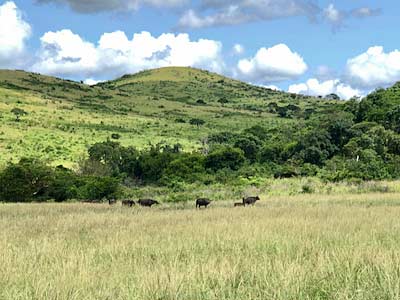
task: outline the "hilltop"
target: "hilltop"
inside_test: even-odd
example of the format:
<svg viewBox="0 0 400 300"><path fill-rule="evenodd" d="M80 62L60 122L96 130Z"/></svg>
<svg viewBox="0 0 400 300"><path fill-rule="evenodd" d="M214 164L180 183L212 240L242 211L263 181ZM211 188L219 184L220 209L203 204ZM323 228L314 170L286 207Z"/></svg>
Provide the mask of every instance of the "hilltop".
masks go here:
<svg viewBox="0 0 400 300"><path fill-rule="evenodd" d="M1 155L0 164L26 156L34 156L42 158L55 164L62 163L70 166L81 158L89 145L113 137L126 146L145 147L150 143L166 142L182 144L186 151L198 148L201 144L201 139L214 132L226 131L237 132L257 124L278 126L285 123L298 122L297 118L283 118L279 116L279 108L294 105L298 108L297 115L301 117L304 112L325 110L341 102L324 100L282 92L248 84L206 71L191 68L177 67L170 67L141 72L91 86L78 82L21 71L0 70L0 149ZM27 112L17 121L15 116L11 111L15 107ZM205 124L199 127L189 123L194 118L203 120Z"/></svg>

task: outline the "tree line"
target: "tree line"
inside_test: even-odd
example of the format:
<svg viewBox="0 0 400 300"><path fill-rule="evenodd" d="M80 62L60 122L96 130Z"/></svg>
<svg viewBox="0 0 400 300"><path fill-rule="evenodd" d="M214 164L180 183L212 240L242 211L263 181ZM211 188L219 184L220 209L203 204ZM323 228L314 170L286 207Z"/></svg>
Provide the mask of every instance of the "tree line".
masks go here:
<svg viewBox="0 0 400 300"><path fill-rule="evenodd" d="M241 177L283 177L316 176L327 181L340 181L355 178L365 180L400 179L400 110L399 101L393 101L392 90L379 90L360 101L355 99L320 112L310 112L306 119L301 119L282 125L265 126L261 123L237 133L223 132L212 134L203 140L203 146L195 152L185 152L179 144L171 145L160 143L141 150L131 147L124 147L118 142L109 140L92 145L88 150L87 158L80 161L77 170L72 170L59 166L54 168L37 159L22 158L18 163L9 163L0 173L0 201L45 201L51 199L62 201L70 199L85 199L90 200L118 197L119 187L128 179L138 185L158 185L171 187L178 183L191 183L198 182L206 185L214 183L234 184Z"/></svg>

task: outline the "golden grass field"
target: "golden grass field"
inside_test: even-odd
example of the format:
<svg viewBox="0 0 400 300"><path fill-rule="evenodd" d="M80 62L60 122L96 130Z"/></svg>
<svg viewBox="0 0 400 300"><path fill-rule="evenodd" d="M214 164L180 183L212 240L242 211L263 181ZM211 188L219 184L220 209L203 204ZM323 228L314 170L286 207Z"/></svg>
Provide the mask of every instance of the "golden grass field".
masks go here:
<svg viewBox="0 0 400 300"><path fill-rule="evenodd" d="M213 203L208 210L196 211L193 203L172 206L165 204L153 209L110 207L105 204L0 204L0 299L70 300L129 299L181 299L185 300L208 299L294 299L363 299L400 299L400 193L381 194L336 195L310 195L262 197L255 207L233 208L233 201Z"/></svg>

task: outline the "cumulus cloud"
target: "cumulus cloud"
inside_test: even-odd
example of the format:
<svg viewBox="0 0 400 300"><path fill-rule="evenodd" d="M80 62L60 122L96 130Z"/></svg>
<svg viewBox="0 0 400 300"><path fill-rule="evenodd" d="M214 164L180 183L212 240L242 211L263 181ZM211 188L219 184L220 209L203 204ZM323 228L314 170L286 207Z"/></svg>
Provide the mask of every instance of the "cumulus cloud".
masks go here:
<svg viewBox="0 0 400 300"><path fill-rule="evenodd" d="M207 0L202 0L199 7L190 7L181 17L178 24L178 28L198 28L218 26L226 26L259 21L266 21L284 18L300 16L306 17L313 21L322 19L332 25L334 30L338 29L344 25L346 19L352 18L363 18L375 16L381 13L381 9L374 9L367 7L356 8L351 10L341 10L336 8L334 4L330 4L324 9L319 6L316 1L308 0Z"/></svg>
<svg viewBox="0 0 400 300"><path fill-rule="evenodd" d="M400 80L400 51L396 50L386 53L384 52L384 48L380 46L370 47L365 53L348 60L346 66L345 79L353 85L363 89L369 89L382 86L382 87L390 85Z"/></svg>
<svg viewBox="0 0 400 300"><path fill-rule="evenodd" d="M381 15L382 11L381 9L372 9L368 7L360 7L362 8L358 8L351 11L352 16L359 18L363 18L377 16Z"/></svg>
<svg viewBox="0 0 400 300"><path fill-rule="evenodd" d="M227 25L233 25L256 21L271 20L288 17L299 16L305 16L314 19L321 9L313 1L297 0L234 0L230 1L222 0L203 0L199 12L193 9L189 9L180 19L179 24L179 28L196 28ZM208 16L200 13L205 11L212 11Z"/></svg>
<svg viewBox="0 0 400 300"><path fill-rule="evenodd" d="M319 80L325 81L328 80L335 78L337 78L336 73L336 71L325 65L321 65L317 67L314 72L316 78Z"/></svg>
<svg viewBox="0 0 400 300"><path fill-rule="evenodd" d="M239 55L243 54L245 50L244 46L240 44L236 44L232 47L234 48L232 49L234 54Z"/></svg>
<svg viewBox="0 0 400 300"><path fill-rule="evenodd" d="M100 82L100 81L89 78L85 80L84 83L90 86L95 85Z"/></svg>
<svg viewBox="0 0 400 300"><path fill-rule="evenodd" d="M246 80L264 83L277 82L297 78L306 72L308 68L302 57L298 54L294 52L285 44L279 44L270 48L260 48L254 57L240 60L237 65L238 76Z"/></svg>
<svg viewBox="0 0 400 300"><path fill-rule="evenodd" d="M344 10L337 9L331 2L323 11L323 16L326 22L331 24L334 31L339 29L344 26L347 19L354 18L362 18L373 17L377 16L381 14L381 9L374 9L367 7L362 7L353 9L348 11Z"/></svg>
<svg viewBox="0 0 400 300"><path fill-rule="evenodd" d="M332 4L331 4L326 8L324 10L324 15L325 19L335 27L339 27L342 26L344 20L347 16L346 12L342 11L338 9Z"/></svg>
<svg viewBox="0 0 400 300"><path fill-rule="evenodd" d="M0 6L0 67L14 67L20 64L19 60L24 55L25 49L25 43L31 34L31 27L27 22L23 20L21 13L14 2L10 1Z"/></svg>
<svg viewBox="0 0 400 300"><path fill-rule="evenodd" d="M176 7L181 6L188 2L188 0L36 0L37 3L47 3L64 4L69 6L75 11L81 13L93 13L105 11L119 11L136 10L141 6L164 7Z"/></svg>
<svg viewBox="0 0 400 300"><path fill-rule="evenodd" d="M38 54L38 58L32 69L47 74L75 78L79 76L96 80L118 76L127 73L131 73L146 69L170 66L185 66L200 67L221 73L224 66L221 56L222 45L218 41L203 39L191 41L188 34L163 34L158 37L154 37L148 32L135 33L132 39L128 39L124 32L119 31L103 34L97 45L86 41L81 37L67 29L56 32L48 32L41 37L41 49Z"/></svg>
<svg viewBox="0 0 400 300"><path fill-rule="evenodd" d="M263 86L263 87L276 91L280 91L282 90L278 87L274 85L267 85Z"/></svg>
<svg viewBox="0 0 400 300"><path fill-rule="evenodd" d="M338 79L323 81L319 81L318 79L312 78L305 83L295 84L289 86L288 92L292 93L308 95L313 96L325 96L333 93L337 94L341 98L347 100L355 96L360 96L363 94L360 90L354 89L350 86L343 83Z"/></svg>

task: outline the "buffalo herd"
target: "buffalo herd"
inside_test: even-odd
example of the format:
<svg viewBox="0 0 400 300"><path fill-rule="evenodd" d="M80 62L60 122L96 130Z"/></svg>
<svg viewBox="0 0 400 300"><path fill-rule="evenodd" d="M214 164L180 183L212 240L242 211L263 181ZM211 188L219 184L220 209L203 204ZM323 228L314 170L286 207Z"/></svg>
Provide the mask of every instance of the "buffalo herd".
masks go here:
<svg viewBox="0 0 400 300"><path fill-rule="evenodd" d="M151 199L140 199L136 202L132 200L122 200L122 206L132 207L136 205L136 203L144 207L151 207L154 205L158 205L159 203L158 201ZM244 207L247 205L255 205L255 203L259 200L260 200L259 196L254 196L256 197L246 197L242 199L242 202L238 202L234 203L234 207ZM207 208L209 204L210 205L212 201L210 199L206 198L200 198L196 200L196 208L200 209L202 207ZM108 199L109 205L115 205L118 201L114 199L110 199L109 201Z"/></svg>
<svg viewBox="0 0 400 300"><path fill-rule="evenodd" d="M155 200L151 199L139 199L137 202L140 206L147 207L151 207L154 205L160 204L159 203L159 202ZM126 206L131 207L136 205L136 203L135 201L131 200L122 200L122 206ZM110 200L109 201L109 205L114 205L118 202L114 199Z"/></svg>

